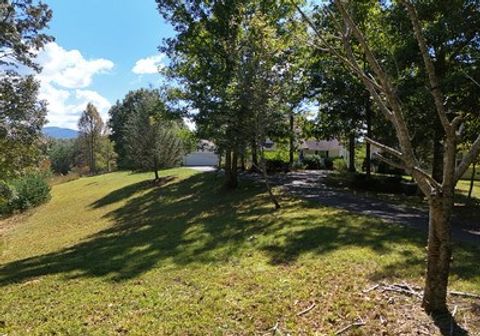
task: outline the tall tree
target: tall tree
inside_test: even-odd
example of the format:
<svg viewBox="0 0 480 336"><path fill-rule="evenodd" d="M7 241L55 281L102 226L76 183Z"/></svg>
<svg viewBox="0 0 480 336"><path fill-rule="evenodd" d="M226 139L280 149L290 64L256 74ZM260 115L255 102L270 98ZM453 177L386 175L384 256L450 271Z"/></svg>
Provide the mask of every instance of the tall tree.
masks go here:
<svg viewBox="0 0 480 336"><path fill-rule="evenodd" d="M25 67L40 72L40 67L34 60L36 52L46 43L53 38L40 32L46 28L52 16L52 12L44 3L27 0L10 1L5 0L0 3L0 148L0 178L7 178L20 174L25 168L33 165L38 162L39 144L42 135L41 130L46 121L46 103L38 100L38 93L39 85L32 75L25 75ZM22 72L18 71L19 67L23 68Z"/></svg>
<svg viewBox="0 0 480 336"><path fill-rule="evenodd" d="M140 89L128 92L126 96L121 101L117 101L115 105L112 106L108 113L110 117L108 125L111 132L109 136L114 143L115 152L118 154L118 164L119 168L124 169L134 168L135 164L129 160L126 147L127 146L126 141L125 127L130 116L138 111L139 106L142 106L146 100L154 98L160 101L160 91L156 89L150 89L142 88Z"/></svg>
<svg viewBox="0 0 480 336"><path fill-rule="evenodd" d="M455 97L458 92L455 89L442 84L439 79L437 66L426 36L415 5L409 0L399 1L406 16L409 20L410 28L415 37L417 51L421 56L422 63L417 65L422 67L432 98L434 108L430 117L439 119L442 127L442 136L444 140L443 180L439 181L422 167L411 140L412 129L407 119L408 104L404 105L397 89L394 75L382 61L382 56L375 53L375 49L370 42L366 40L365 34L353 18L349 10L349 2L334 0L335 12L329 11L326 17L335 21L336 31L335 39L343 42L342 49L331 40L331 35L324 34L313 22L309 21L322 47L360 79L369 91L379 109L394 128L398 141L395 146L389 146L370 139L366 139L383 150L382 159L392 165L404 169L413 176L428 200L430 209L428 243L428 258L425 287L423 299L423 306L428 313L443 313L447 311L446 298L451 255L450 220L453 205L454 189L457 182L480 151L480 135L478 135L462 160L457 164L458 145L461 127L465 117L465 110L456 105L449 105L449 97ZM352 47L355 43L359 45L369 65L370 73L365 73L358 59L353 52ZM469 39L465 47L457 51L460 58L470 58L470 46L477 43L476 39ZM463 1L459 1L450 10L461 11L467 3ZM472 8L474 12L478 10L478 4L474 3ZM387 2L385 9L393 4ZM304 17L307 18L299 8Z"/></svg>
<svg viewBox="0 0 480 336"><path fill-rule="evenodd" d="M258 47L259 43L248 38L248 33L252 23L252 17L264 16L265 28L272 30L274 36L284 43L283 49L288 50L293 44L293 38L287 43L285 30L291 23L289 19L294 12L292 4L282 1L192 1L184 2L157 0L160 11L168 21L173 24L177 32L177 37L168 40L162 48L172 59L168 73L178 80L183 90L185 102L192 111L197 111L193 114L200 136L211 138L225 156L225 185L230 188L235 188L237 184L237 161L245 152L247 147L251 148L255 164L257 148L263 143L256 142L256 135L251 131L255 130L252 117L253 103L246 98L253 89L244 85L246 74L242 73L246 66L245 62L258 58L248 54L256 51L252 49ZM287 71L283 59L272 53L273 49L262 53L269 58L256 63L264 61L279 71ZM271 123L278 131L286 119L282 117ZM275 81L279 74L270 70L270 81ZM282 54L282 48L275 47L278 54ZM275 112L285 113L285 106ZM269 40L263 47L272 46ZM276 96L280 97L282 92L276 92Z"/></svg>
<svg viewBox="0 0 480 336"><path fill-rule="evenodd" d="M172 167L178 164L181 160L183 153L183 147L180 135L180 128L177 122L170 120L166 117L166 112L165 105L155 97L152 96L138 104L136 112L131 114L125 126L125 138L127 155L134 164L136 169L142 169L151 170L155 176L155 180L159 179L158 169L163 168Z"/></svg>
<svg viewBox="0 0 480 336"><path fill-rule="evenodd" d="M97 174L96 157L100 147L100 140L105 130L105 126L97 109L92 103L88 103L86 109L82 114L78 122L79 136L83 144L84 154L91 174Z"/></svg>
<svg viewBox="0 0 480 336"><path fill-rule="evenodd" d="M0 79L0 145L1 149L0 154L0 176L3 178L9 178L21 174L24 169L36 165L40 152L40 144L42 140L42 127L46 121L46 102L37 100L39 83L34 80L33 76L26 77L4 78Z"/></svg>

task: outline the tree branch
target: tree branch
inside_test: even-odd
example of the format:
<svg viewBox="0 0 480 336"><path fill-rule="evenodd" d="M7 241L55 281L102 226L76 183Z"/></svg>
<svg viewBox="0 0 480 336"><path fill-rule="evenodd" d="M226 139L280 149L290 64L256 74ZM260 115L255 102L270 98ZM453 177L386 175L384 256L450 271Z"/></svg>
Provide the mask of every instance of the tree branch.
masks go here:
<svg viewBox="0 0 480 336"><path fill-rule="evenodd" d="M479 134L477 138L474 142L472 146L467 154L463 159L455 171L455 182L459 180L465 173L468 168L473 161L479 156L480 152L480 136Z"/></svg>
<svg viewBox="0 0 480 336"><path fill-rule="evenodd" d="M401 152L393 148L376 141L368 137L365 137L365 140L369 143L387 152L400 159L401 161L403 156Z"/></svg>
<svg viewBox="0 0 480 336"><path fill-rule="evenodd" d="M400 0L406 9L414 30L415 35L426 70L429 80L431 93L434 99L435 106L442 125L445 131L448 135L453 136L455 131L449 121L445 109L443 102L443 94L441 90L439 81L436 74L434 64L429 53L425 37L422 32L422 27L416 10L413 4L408 0Z"/></svg>

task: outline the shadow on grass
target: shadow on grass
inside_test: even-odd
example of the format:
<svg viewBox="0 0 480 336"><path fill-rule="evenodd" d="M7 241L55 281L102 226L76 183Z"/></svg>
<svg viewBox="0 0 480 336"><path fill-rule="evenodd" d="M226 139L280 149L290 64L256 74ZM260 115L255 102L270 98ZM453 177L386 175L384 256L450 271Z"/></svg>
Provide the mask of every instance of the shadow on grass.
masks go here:
<svg viewBox="0 0 480 336"><path fill-rule="evenodd" d="M234 192L227 192L216 186L216 174L204 173L177 180L170 179L160 186L155 186L149 181L139 182L114 191L91 204L91 208L98 209L125 199L125 205L105 214L115 222L112 226L89 237L75 245L56 252L16 261L0 266L0 286L45 275L62 274L69 278L84 277L102 277L111 281L121 281L134 278L154 268L167 264L181 265L214 263L221 264L256 250L267 256L271 264L291 263L307 252L320 255L343 248L354 247L364 247L375 251L379 256L393 252L401 255L395 263L384 266L376 275L380 277L397 276L399 272L422 273L425 265L418 255L408 250L398 250L398 246L405 242L419 247L425 244L424 235L397 225L390 226L363 216L350 215L344 212L322 209L316 203L298 202L285 202L280 212L275 212L262 188L253 184L245 184ZM458 252L461 257L461 266L453 266L453 273L464 279L477 276L480 272L477 266L479 251L463 248Z"/></svg>
<svg viewBox="0 0 480 336"><path fill-rule="evenodd" d="M431 317L434 323L439 329L442 335L447 336L468 336L469 332L459 325L450 312L446 314L442 314L432 315Z"/></svg>

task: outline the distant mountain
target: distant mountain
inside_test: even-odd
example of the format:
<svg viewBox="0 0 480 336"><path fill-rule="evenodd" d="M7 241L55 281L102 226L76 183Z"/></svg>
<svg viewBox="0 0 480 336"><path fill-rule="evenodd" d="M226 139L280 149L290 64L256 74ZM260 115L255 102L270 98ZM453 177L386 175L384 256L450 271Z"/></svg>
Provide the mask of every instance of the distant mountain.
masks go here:
<svg viewBox="0 0 480 336"><path fill-rule="evenodd" d="M69 139L76 138L78 135L78 131L66 128L54 127L44 127L43 129L43 133L49 137L55 138L58 139Z"/></svg>

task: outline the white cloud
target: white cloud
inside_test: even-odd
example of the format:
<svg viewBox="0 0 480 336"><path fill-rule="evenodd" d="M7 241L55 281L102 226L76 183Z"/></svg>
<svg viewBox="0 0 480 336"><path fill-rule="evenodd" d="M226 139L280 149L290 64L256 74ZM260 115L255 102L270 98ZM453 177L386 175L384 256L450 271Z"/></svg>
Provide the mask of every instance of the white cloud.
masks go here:
<svg viewBox="0 0 480 336"><path fill-rule="evenodd" d="M111 61L103 58L98 59L88 60L83 57L79 50L66 50L54 42L46 45L37 57L37 61L42 65L43 69L38 78L43 82L53 83L62 87L74 89L87 87L91 84L93 75L100 73L104 73L112 69L115 64Z"/></svg>
<svg viewBox="0 0 480 336"><path fill-rule="evenodd" d="M88 102L89 102L96 106L100 113L103 120L106 121L107 117L108 117L107 112L110 108L111 104L105 97L101 96L98 92L90 90L76 90L75 96L80 103L80 105L76 108L85 109Z"/></svg>
<svg viewBox="0 0 480 336"><path fill-rule="evenodd" d="M91 85L94 75L104 73L112 69L115 65L112 61L104 59L98 59L86 60L78 50L66 50L55 43L49 43L45 47L37 56L37 61L43 67L43 71L37 76L41 84L39 98L48 101L48 113L47 117L50 125L65 127L76 129L78 120L82 112L86 107L89 102L93 103L98 109L102 117L106 122L107 112L111 105L107 99L97 92L92 90L86 89Z"/></svg>
<svg viewBox="0 0 480 336"><path fill-rule="evenodd" d="M141 59L137 61L132 69L132 72L139 75L144 74L155 74L159 72L164 66L162 62L165 57L164 53L159 55L156 55Z"/></svg>

